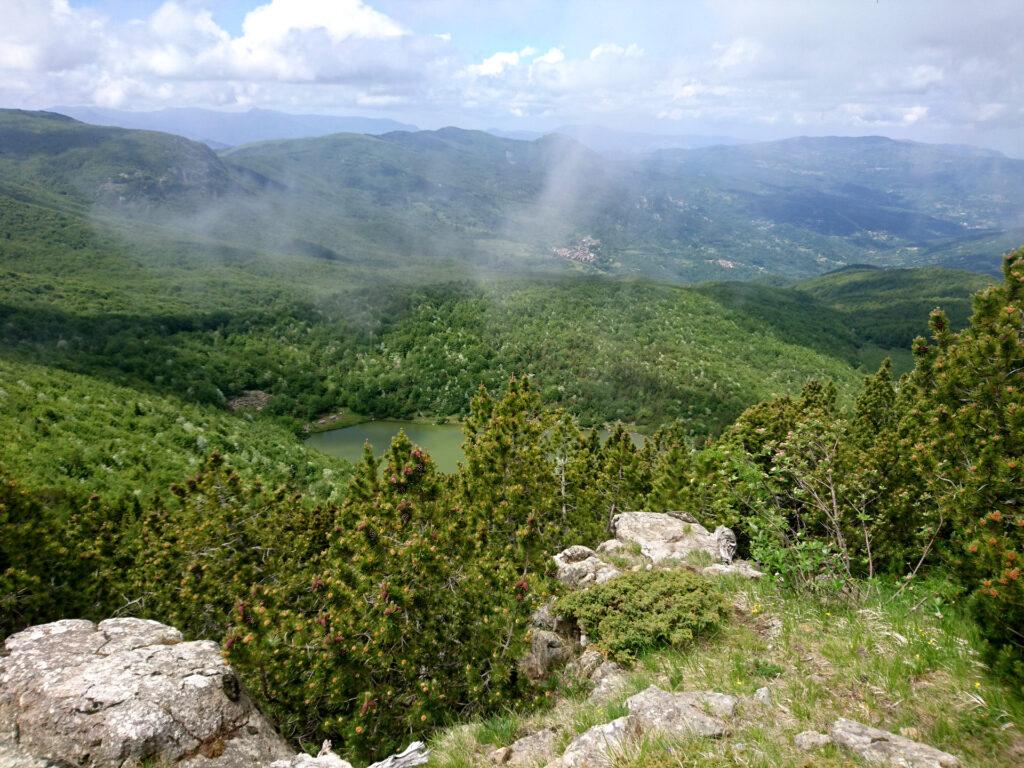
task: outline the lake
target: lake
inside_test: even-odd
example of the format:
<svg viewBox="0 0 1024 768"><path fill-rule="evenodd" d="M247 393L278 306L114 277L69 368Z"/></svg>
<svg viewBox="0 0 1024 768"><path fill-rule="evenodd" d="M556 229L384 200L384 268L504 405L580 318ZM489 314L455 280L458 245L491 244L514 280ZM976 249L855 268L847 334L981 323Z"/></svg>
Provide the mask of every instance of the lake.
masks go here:
<svg viewBox="0 0 1024 768"><path fill-rule="evenodd" d="M361 459L364 442L369 441L376 455L380 456L388 447L392 439L400 430L404 430L409 439L428 453L442 472L454 472L463 456L462 449L463 436L461 424L437 424L413 422L398 420L375 420L356 425L313 434L306 441L307 445L324 453L356 463ZM631 437L635 445L642 446L644 439L643 435L633 432ZM601 440L608 438L609 431L603 429L598 431Z"/></svg>
<svg viewBox="0 0 1024 768"><path fill-rule="evenodd" d="M361 460L364 442L369 441L378 457L387 449L392 439L400 430L404 430L411 441L425 450L442 472L454 472L462 456L461 444L463 440L461 424L436 424L412 422L397 420L379 420L313 434L306 441L307 445L330 455L355 463Z"/></svg>

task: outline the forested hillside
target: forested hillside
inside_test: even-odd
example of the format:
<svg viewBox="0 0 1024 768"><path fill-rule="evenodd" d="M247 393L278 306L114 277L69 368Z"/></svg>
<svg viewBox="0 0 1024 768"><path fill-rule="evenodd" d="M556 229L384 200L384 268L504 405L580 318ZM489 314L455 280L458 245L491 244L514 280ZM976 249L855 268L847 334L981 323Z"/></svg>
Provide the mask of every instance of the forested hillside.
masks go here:
<svg viewBox="0 0 1024 768"><path fill-rule="evenodd" d="M548 598L566 591L548 576L551 553L571 544L601 540L616 509L683 509L708 525L731 526L740 554L757 562L775 581L760 594L779 610L796 611L797 600L868 634L866 622L903 621L928 601L928 615L972 634L955 645L929 621L926 639L898 636L900 645L920 650L914 658L884 655L861 667L867 653L842 646L883 697L894 683L881 675L959 675L941 687L964 689L966 668L983 670L972 691L984 691L1008 719L1020 708L1009 687L1024 674L1018 627L1022 613L1020 492L1022 335L1019 305L1024 284L1024 250L1007 258L1004 283L978 292L970 325L957 334L941 311L931 313L929 335L914 341L915 370L895 382L888 361L862 382L851 405L842 403L832 382L810 380L798 394L771 398L749 408L714 440L695 445L684 421L666 426L639 448L620 427L603 443L565 412L546 408L529 378L515 379L495 393L478 392L465 422L466 458L453 476L439 474L428 454L399 435L381 460L368 450L337 507L299 493L303 478L286 479L276 488L254 478L243 451L237 468L218 451L166 496L114 502L97 495L54 507L30 480L9 479L0 488L5 630L65 614L104 616L129 600L133 612L174 623L193 636L221 637L228 657L286 734L308 745L329 737L351 753L378 754L455 717L481 716L545 706L547 679L529 679L519 663L530 642L529 618ZM589 628L593 642L616 659L662 663L661 651L688 652L700 634L715 659L715 628L730 621L720 587L683 567L619 576L601 590L557 602L555 608L586 623L610 612L618 619ZM928 730L933 739L986 765L1007 766L1013 738L986 703L981 714ZM734 642L737 663L717 686L740 692L751 674L775 679L787 671L768 659L752 665ZM641 626L616 614L653 591L660 595ZM27 406L33 383L25 381L20 409L61 401L45 390ZM815 616L834 652L844 637ZM822 680L835 678L831 662L818 659ZM902 595L916 587L925 593L910 608ZM762 605L735 609L753 622ZM623 569L638 554L626 548L618 557ZM123 414L117 421L130 432L133 418ZM147 426L144 402L137 427Z"/></svg>

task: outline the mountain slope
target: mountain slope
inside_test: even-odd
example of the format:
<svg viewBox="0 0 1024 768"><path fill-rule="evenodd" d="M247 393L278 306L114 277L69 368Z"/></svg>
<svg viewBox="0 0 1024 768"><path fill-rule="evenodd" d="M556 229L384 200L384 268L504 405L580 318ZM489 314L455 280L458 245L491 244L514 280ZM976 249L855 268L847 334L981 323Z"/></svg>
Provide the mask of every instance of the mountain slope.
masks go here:
<svg viewBox="0 0 1024 768"><path fill-rule="evenodd" d="M342 116L286 113L262 109L251 109L245 112L228 112L195 108L178 108L147 112L134 112L93 107L54 107L53 110L88 123L172 133L219 148L234 146L259 141L305 138L343 132L378 134L401 130L416 130L415 126L388 119L353 116Z"/></svg>
<svg viewBox="0 0 1024 768"><path fill-rule="evenodd" d="M114 206L126 203L174 203L220 196L227 192L231 184L227 167L208 147L171 134L92 126L55 113L0 110L0 170L6 183L35 186L85 203L102 202Z"/></svg>
<svg viewBox="0 0 1024 768"><path fill-rule="evenodd" d="M854 266L798 283L796 287L841 314L847 327L859 338L886 347L909 349L915 336L927 334L927 318L930 311L938 307L945 311L954 330L966 327L972 311L972 295L995 282L994 278L968 272L935 268L883 270Z"/></svg>

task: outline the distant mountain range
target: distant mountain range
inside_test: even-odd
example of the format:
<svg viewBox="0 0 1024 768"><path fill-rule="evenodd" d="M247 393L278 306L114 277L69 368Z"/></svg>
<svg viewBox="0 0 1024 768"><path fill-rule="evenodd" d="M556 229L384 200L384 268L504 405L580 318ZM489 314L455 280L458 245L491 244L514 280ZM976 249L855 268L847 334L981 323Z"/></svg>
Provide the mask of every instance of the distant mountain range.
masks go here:
<svg viewBox="0 0 1024 768"><path fill-rule="evenodd" d="M336 133L361 133L375 135L399 130L416 131L417 126L387 119L347 116L292 114L256 108L245 112L232 112L192 108L178 108L147 112L138 112L92 107L75 107L59 106L50 110L87 123L133 129L152 130L176 134L218 149L260 141L316 137Z"/></svg>
<svg viewBox="0 0 1024 768"><path fill-rule="evenodd" d="M1024 161L969 147L923 144L878 137L804 137L764 143L661 150L640 154L601 154L560 133L525 142L451 127L435 131L394 131L378 136L350 133L256 143L218 151L179 136L90 125L55 114L0 109L0 194L21 201L46 197L47 204L99 206L111 214L185 233L201 230L202 242L357 264L369 269L436 268L442 261L511 271L548 270L643 276L678 282L769 276L808 277L856 262L881 266L949 266L989 272L999 269L1000 255L1024 239Z"/></svg>
<svg viewBox="0 0 1024 768"><path fill-rule="evenodd" d="M665 149L691 149L719 145L732 145L745 143L736 137L693 134L659 134L631 131L624 131L592 125L566 125L547 132L527 131L521 130L509 131L488 128L487 132L499 137L520 140L535 140L546 134L557 134L569 137L597 152L605 154L642 154Z"/></svg>

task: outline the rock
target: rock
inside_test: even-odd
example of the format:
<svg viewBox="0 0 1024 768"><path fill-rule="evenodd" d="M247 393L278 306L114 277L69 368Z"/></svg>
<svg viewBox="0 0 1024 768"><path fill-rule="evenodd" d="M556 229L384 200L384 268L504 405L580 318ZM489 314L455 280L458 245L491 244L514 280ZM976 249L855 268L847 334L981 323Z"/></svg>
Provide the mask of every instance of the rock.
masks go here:
<svg viewBox="0 0 1024 768"><path fill-rule="evenodd" d="M807 752L820 749L832 743L832 739L828 735L813 731L808 730L797 734L794 738L794 744L797 749Z"/></svg>
<svg viewBox="0 0 1024 768"><path fill-rule="evenodd" d="M575 621L556 615L553 610L555 600L552 599L537 608L531 616L530 622L531 626L553 632L565 637L575 637L579 631Z"/></svg>
<svg viewBox="0 0 1024 768"><path fill-rule="evenodd" d="M579 545L573 545L553 557L556 564L556 576L560 582L574 589L578 589L594 584L600 584L620 575L621 571L617 568L601 560L592 549Z"/></svg>
<svg viewBox="0 0 1024 768"><path fill-rule="evenodd" d="M47 760L33 757L22 750L12 741L0 741L0 765L4 768L60 768L58 765Z"/></svg>
<svg viewBox="0 0 1024 768"><path fill-rule="evenodd" d="M270 764L268 768L351 768L351 764L337 756L332 750L330 741L325 741L319 753L315 758L305 754L297 754L287 759L277 760ZM411 743L405 750L376 763L371 764L368 768L410 768L426 764L429 759L429 751L423 742L417 741ZM259 768L255 764L253 768Z"/></svg>
<svg viewBox="0 0 1024 768"><path fill-rule="evenodd" d="M856 753L868 762L901 768L954 768L960 765L958 759L952 755L916 741L850 720L842 718L834 722L830 729L830 736L834 742Z"/></svg>
<svg viewBox="0 0 1024 768"><path fill-rule="evenodd" d="M315 758L303 753L299 753L287 760L278 760L272 763L270 768L352 768L351 764L335 754L332 749L332 744L329 740L325 740L318 754Z"/></svg>
<svg viewBox="0 0 1024 768"><path fill-rule="evenodd" d="M753 699L755 702L763 706L771 706L773 703L773 697L770 689L766 687L761 687L754 692Z"/></svg>
<svg viewBox="0 0 1024 768"><path fill-rule="evenodd" d="M605 724L594 726L573 740L566 749L557 765L567 768L610 768L618 755L622 753L626 744L640 735L640 730L636 721L630 716L624 716Z"/></svg>
<svg viewBox="0 0 1024 768"><path fill-rule="evenodd" d="M696 552L705 552L721 563L730 563L735 553L736 545L735 534L729 529L721 526L712 533L697 523L685 521L671 514L648 512L626 512L615 516L612 526L616 539L624 543L639 545L643 555L655 564L668 560L682 560Z"/></svg>
<svg viewBox="0 0 1024 768"><path fill-rule="evenodd" d="M736 561L730 564L718 563L702 568L701 572L706 575L713 576L726 576L735 575L750 579L759 579L763 577L764 573L756 569L746 561Z"/></svg>
<svg viewBox="0 0 1024 768"><path fill-rule="evenodd" d="M617 539L610 539L600 544L597 548L597 554L606 560L614 559L618 565L623 565L631 570L639 570L651 568L651 561L636 549L636 545L630 545Z"/></svg>
<svg viewBox="0 0 1024 768"><path fill-rule="evenodd" d="M262 411L269 404L271 397L267 392L260 390L245 390L238 395L229 399L226 404L229 410L233 411L246 410Z"/></svg>
<svg viewBox="0 0 1024 768"><path fill-rule="evenodd" d="M511 745L491 752L489 758L494 764L511 766L515 768L525 768L532 766L545 765L556 757L558 737L558 731L552 727L523 737L519 739Z"/></svg>
<svg viewBox="0 0 1024 768"><path fill-rule="evenodd" d="M157 622L121 617L100 622L66 620L29 628L6 639L0 662L0 734L15 734L16 747L27 756L80 766L120 766L148 759L191 768L246 768L289 756L293 752L242 690L233 670L223 662L218 645L208 641L183 642L179 631Z"/></svg>
<svg viewBox="0 0 1024 768"><path fill-rule="evenodd" d="M620 665L612 661L604 661L590 674L590 679L595 685L587 699L593 702L603 702L608 700L621 690L627 680L626 672Z"/></svg>
<svg viewBox="0 0 1024 768"><path fill-rule="evenodd" d="M539 629L531 629L530 649L525 656L519 662L520 668L527 677L534 681L542 680L552 671L572 658L574 651L573 642L551 631Z"/></svg>
<svg viewBox="0 0 1024 768"><path fill-rule="evenodd" d="M423 742L416 741L409 744L402 752L392 755L381 761L372 764L367 768L410 768L428 763L429 759L429 750Z"/></svg>
<svg viewBox="0 0 1024 768"><path fill-rule="evenodd" d="M603 654L596 650L592 649L588 649L567 665L567 672L571 675L577 678L590 679L592 675L601 665L605 660Z"/></svg>
<svg viewBox="0 0 1024 768"><path fill-rule="evenodd" d="M631 716L635 718L640 728L646 733L652 731L675 737L689 737L693 736L720 737L727 733L727 725L722 719L734 715L737 700L734 696L713 692L697 692L671 693L652 686L626 700L626 704Z"/></svg>

